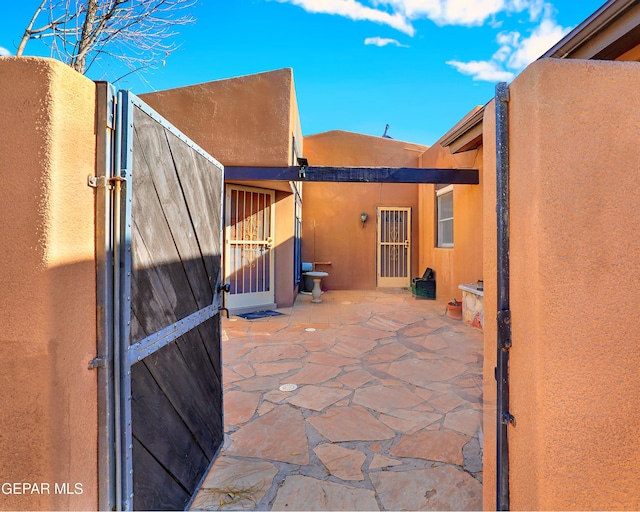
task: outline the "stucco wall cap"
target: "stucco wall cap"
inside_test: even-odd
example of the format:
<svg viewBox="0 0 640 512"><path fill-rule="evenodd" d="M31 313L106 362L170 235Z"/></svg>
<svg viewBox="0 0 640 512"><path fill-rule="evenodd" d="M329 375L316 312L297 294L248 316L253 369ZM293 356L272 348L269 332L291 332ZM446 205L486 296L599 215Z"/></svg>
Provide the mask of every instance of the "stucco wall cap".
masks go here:
<svg viewBox="0 0 640 512"><path fill-rule="evenodd" d="M250 74L205 81L194 84L190 84L162 90L156 92L166 92L206 86L208 84L218 84L224 82L229 83L238 82L257 81L265 79L274 79L281 76L284 77L289 77L293 80L293 68L280 68L282 69L272 70Z"/></svg>
<svg viewBox="0 0 640 512"><path fill-rule="evenodd" d="M343 130L331 130L309 135L305 135L304 139L314 139L329 138L338 139L359 138L365 140L376 141L383 144L394 145L400 144L405 145L409 144L422 149L426 150L429 146L413 142L390 138L384 138L380 136L376 136Z"/></svg>

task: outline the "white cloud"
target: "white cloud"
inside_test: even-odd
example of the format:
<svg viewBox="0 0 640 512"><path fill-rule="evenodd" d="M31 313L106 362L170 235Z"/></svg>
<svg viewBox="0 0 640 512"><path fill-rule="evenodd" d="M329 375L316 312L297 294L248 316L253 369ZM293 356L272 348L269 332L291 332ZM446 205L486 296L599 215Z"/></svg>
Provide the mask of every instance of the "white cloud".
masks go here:
<svg viewBox="0 0 640 512"><path fill-rule="evenodd" d="M462 73L472 76L474 80L499 81L510 81L518 73L561 39L571 29L560 26L555 20L555 9L548 0L277 0L300 6L308 12L339 15L354 20L365 20L386 25L411 36L416 32L411 22L418 19L429 19L439 25L477 26L487 24L497 30L503 22L496 17L501 14L527 13L528 23L537 23L536 27L525 35L518 32L500 32L496 38L498 48L489 60L473 60L466 62L451 59L447 63ZM366 38L365 44L383 46L391 44L402 46L396 39Z"/></svg>
<svg viewBox="0 0 640 512"><path fill-rule="evenodd" d="M546 0L374 0L374 4L387 6L397 13L402 13L407 19L412 20L422 18L427 18L439 25L451 25L474 26L483 25L486 21L491 24L500 23L495 20L496 15L502 13L517 13L528 11L530 20L534 21L538 19Z"/></svg>
<svg viewBox="0 0 640 512"><path fill-rule="evenodd" d="M3 47L0 47L0 57L3 56L10 56L12 55L10 51L7 49Z"/></svg>
<svg viewBox="0 0 640 512"><path fill-rule="evenodd" d="M364 42L365 45L374 45L380 47L391 45L395 45L399 47L408 48L408 46L400 43L400 42L394 39L388 38L382 38L377 36L375 37L370 37L365 39Z"/></svg>
<svg viewBox="0 0 640 512"><path fill-rule="evenodd" d="M417 19L429 19L439 25L479 26L487 22L492 25L501 24L494 17L501 13L517 13L528 11L530 21L537 21L542 14L553 7L544 0L369 0L373 7L365 5L365 0L277 0L299 6L311 13L335 14L354 20L366 20L387 25L397 30L413 36L416 31L410 22Z"/></svg>
<svg viewBox="0 0 640 512"><path fill-rule="evenodd" d="M311 13L322 13L339 15L356 21L365 20L387 25L399 31L407 34L413 36L415 32L414 28L402 13L391 13L366 6L355 0L278 0L282 2L288 2L301 7Z"/></svg>
<svg viewBox="0 0 640 512"><path fill-rule="evenodd" d="M553 19L553 10L551 5L546 3L540 7L543 17L539 24L533 29L528 37L523 37L520 32L500 32L495 39L499 46L498 50L494 53L490 60L463 62L452 60L446 63L453 66L461 73L473 76L473 80L483 80L492 82L499 81L510 81L519 72L542 55L571 30L561 26Z"/></svg>
<svg viewBox="0 0 640 512"><path fill-rule="evenodd" d="M497 82L504 81L509 82L514 78L514 74L501 68L499 64L493 61L478 61L462 62L454 60L451 60L446 63L456 68L460 73L472 76L474 81L482 81Z"/></svg>
<svg viewBox="0 0 640 512"><path fill-rule="evenodd" d="M461 25L470 26L483 24L488 18L497 13L506 9L505 0L384 0L380 2L389 5L397 12L401 12L409 19L427 18L439 25Z"/></svg>
<svg viewBox="0 0 640 512"><path fill-rule="evenodd" d="M513 69L522 70L529 64L538 58L548 50L570 31L570 28L566 28L559 25L552 19L546 17L532 32L528 38L522 39L518 37L514 46L514 50L508 61L508 66Z"/></svg>

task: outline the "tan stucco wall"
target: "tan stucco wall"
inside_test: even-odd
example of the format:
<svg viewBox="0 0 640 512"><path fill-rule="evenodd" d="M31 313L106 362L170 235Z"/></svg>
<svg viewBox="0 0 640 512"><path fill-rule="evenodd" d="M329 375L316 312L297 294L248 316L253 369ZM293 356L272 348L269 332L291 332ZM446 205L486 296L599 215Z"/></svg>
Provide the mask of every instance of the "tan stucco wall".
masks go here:
<svg viewBox="0 0 640 512"><path fill-rule="evenodd" d="M448 299L456 298L461 300L461 292L457 286L466 283L475 283L483 277L482 260L483 235L482 228L482 207L483 203L482 190L483 183L482 162L482 147L461 153L452 155L448 148L444 148L439 144L434 144L420 157L421 168L478 168L480 185L453 185L454 201L454 248L437 248L436 243L437 224L436 213L436 196L435 185L419 185L420 217L422 221L420 227L420 268L431 267L435 272L438 297Z"/></svg>
<svg viewBox="0 0 640 512"><path fill-rule="evenodd" d="M87 185L87 176L95 174L95 84L62 64L48 59L24 58L0 58L0 173L3 181L0 190L0 280L2 287L0 314L0 410L0 472L2 484L25 482L50 485L50 493L12 495L0 494L0 509L95 509L97 505L97 416L96 373L86 366L96 354L96 310L94 248L94 193ZM55 494L55 483L82 484L82 495Z"/></svg>
<svg viewBox="0 0 640 512"><path fill-rule="evenodd" d="M496 166L495 141L496 137L495 106L493 101L486 105L483 120L483 167L485 171L483 177L483 214L482 218L483 232L484 317L483 402L483 510L496 510L496 409L497 387L494 370L497 362L497 326L496 322L497 308L497 226L496 203Z"/></svg>
<svg viewBox="0 0 640 512"><path fill-rule="evenodd" d="M418 213L418 186L414 184L376 184L304 182L303 209L302 261L331 262L331 265L318 266L317 270L327 271L330 275L323 280L323 285L330 289L376 289L376 206L412 207L412 277L420 274L418 258L418 239L420 220ZM304 137L304 151L310 165L418 167L418 158L426 146L389 139L339 131L332 131ZM364 210L369 216L363 229L360 222L360 214Z"/></svg>
<svg viewBox="0 0 640 512"><path fill-rule="evenodd" d="M275 247L274 251L275 259L275 301L279 307L290 307L294 304L297 289L294 285L294 222L294 213L295 203L293 194L276 191L275 218L276 232L274 240Z"/></svg>
<svg viewBox="0 0 640 512"><path fill-rule="evenodd" d="M291 114L293 74L291 68L210 82L140 95L142 99L224 165L235 166L288 166L291 160L291 122L297 117Z"/></svg>
<svg viewBox="0 0 640 512"><path fill-rule="evenodd" d="M637 395L640 384L639 324L636 319L640 278L640 229L638 179L640 113L633 106L640 104L640 67L637 63L543 60L529 66L510 87L511 295L513 341L510 366L511 411L518 425L509 429L511 506L513 510L640 509L640 438L636 430L640 417ZM495 244L485 238L486 324L486 354L494 363L485 365L485 394L493 377L495 360L495 306L488 306L495 298L495 282L486 278L495 273ZM487 180L485 188L485 231L488 235L495 202L494 188ZM495 463L495 453L485 445L485 493L495 492L495 479L490 478L489 467ZM485 117L485 154L495 151L494 135L487 129L493 110L488 108ZM491 508L494 502L485 494L485 508ZM494 432L485 425L486 439Z"/></svg>

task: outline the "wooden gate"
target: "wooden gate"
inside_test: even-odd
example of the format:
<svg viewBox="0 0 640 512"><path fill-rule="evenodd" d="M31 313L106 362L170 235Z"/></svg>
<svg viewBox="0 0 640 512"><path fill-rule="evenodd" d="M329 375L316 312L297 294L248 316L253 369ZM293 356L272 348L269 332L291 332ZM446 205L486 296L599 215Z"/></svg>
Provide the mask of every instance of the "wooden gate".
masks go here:
<svg viewBox="0 0 640 512"><path fill-rule="evenodd" d="M135 96L125 91L119 93L114 174L107 180L113 196L112 226L114 261L113 275L114 371L114 505L119 509L154 510L185 509L220 449L223 439L223 412L222 405L220 296L223 170L222 166Z"/></svg>

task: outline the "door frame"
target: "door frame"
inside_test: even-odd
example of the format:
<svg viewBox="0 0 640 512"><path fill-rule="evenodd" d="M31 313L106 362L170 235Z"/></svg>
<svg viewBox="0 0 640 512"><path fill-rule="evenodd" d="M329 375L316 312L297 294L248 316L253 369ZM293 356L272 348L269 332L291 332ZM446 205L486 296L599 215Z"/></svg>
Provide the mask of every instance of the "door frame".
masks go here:
<svg viewBox="0 0 640 512"><path fill-rule="evenodd" d="M411 207L402 206L376 206L376 286L381 288L398 287L406 287L410 286L411 282L412 225L411 220ZM385 211L405 212L407 221L406 236L406 240L402 242L381 242L382 236L382 217L381 213ZM381 248L385 245L388 246L393 246L406 249L406 266L396 269L400 271L404 270L405 275L390 277L382 276L383 261Z"/></svg>
<svg viewBox="0 0 640 512"><path fill-rule="evenodd" d="M226 307L234 314L253 311L262 308L272 309L276 307L275 300L275 254L274 245L276 216L275 211L275 190L259 188L234 184L225 184L224 227L224 274L225 284L230 284L231 268L231 247L232 243L231 236L231 190L264 194L271 197L269 217L269 236L262 240L245 241L241 243L266 247L269 252L269 291L235 294L230 292L225 295Z"/></svg>

